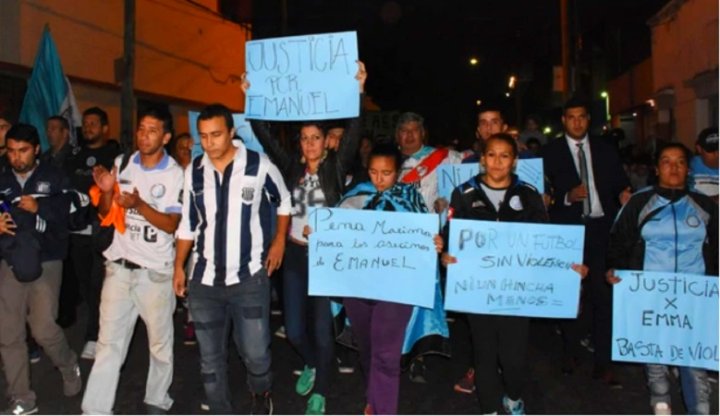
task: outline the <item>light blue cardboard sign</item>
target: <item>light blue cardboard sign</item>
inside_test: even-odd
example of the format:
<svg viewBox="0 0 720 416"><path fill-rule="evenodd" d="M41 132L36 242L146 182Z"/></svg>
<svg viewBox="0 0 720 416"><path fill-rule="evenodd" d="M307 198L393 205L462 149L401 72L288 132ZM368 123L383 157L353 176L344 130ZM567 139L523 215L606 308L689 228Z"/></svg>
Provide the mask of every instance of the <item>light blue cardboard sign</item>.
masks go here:
<svg viewBox="0 0 720 416"><path fill-rule="evenodd" d="M264 153L264 149L256 137L249 122L243 113L232 113L234 125L236 129L236 135L242 139L244 145L249 149L260 153ZM203 150L201 146L197 126L197 119L199 115L199 112L193 111L188 112L189 126L189 132L193 139L194 143L192 151L192 157L194 158L199 155L203 154Z"/></svg>
<svg viewBox="0 0 720 416"><path fill-rule="evenodd" d="M615 274L623 280L613 286L613 315L612 360L695 367L718 371L719 366L718 345L718 277L688 274L618 270Z"/></svg>
<svg viewBox="0 0 720 416"><path fill-rule="evenodd" d="M484 314L560 318L576 318L578 311L580 288L580 276L570 268L572 263L582 264L584 236L584 226L497 222L451 219L448 252L457 258L457 263L448 265L445 310Z"/></svg>
<svg viewBox="0 0 720 416"><path fill-rule="evenodd" d="M438 168L438 196L450 200L453 189L477 175L480 171L480 167L479 163L465 163L461 164L441 164ZM518 159L515 172L521 180L528 183L536 188L540 194L544 193L544 176L543 163L541 158L533 158L529 159Z"/></svg>
<svg viewBox="0 0 720 416"><path fill-rule="evenodd" d="M245 102L245 113L248 118L253 119L288 121L334 119L359 117L359 86L356 78L358 53L356 32L339 32L334 33L287 37L248 41L246 45L246 65L247 79L250 83Z"/></svg>
<svg viewBox="0 0 720 416"><path fill-rule="evenodd" d="M372 211L334 208L318 208L309 213L308 223L313 231L309 239L309 295L353 297L394 302L431 308L433 304L438 258L432 238L438 233L438 215L428 214Z"/></svg>

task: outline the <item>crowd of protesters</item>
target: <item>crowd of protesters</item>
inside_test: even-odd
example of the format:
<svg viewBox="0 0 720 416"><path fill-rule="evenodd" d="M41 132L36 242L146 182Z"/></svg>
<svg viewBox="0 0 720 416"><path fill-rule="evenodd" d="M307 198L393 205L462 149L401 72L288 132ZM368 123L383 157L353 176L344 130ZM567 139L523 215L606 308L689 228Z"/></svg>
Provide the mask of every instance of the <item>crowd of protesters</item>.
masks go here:
<svg viewBox="0 0 720 416"><path fill-rule="evenodd" d="M249 150L237 136L231 112L220 103L204 107L197 120L197 138L204 153L192 159L193 138L187 134L175 135L172 117L166 109L151 108L139 114L133 149L124 149L108 137L108 115L98 106L84 110L80 143L71 144L68 121L58 115L47 119L48 150L41 154L38 130L0 113L0 348L11 414L38 413L28 366L40 347L61 373L65 396L83 394L83 413L112 414L121 370L139 317L148 331L149 364L144 402L148 414L166 414L174 403L168 392L173 379L173 315L179 297L187 305L186 338L199 346L200 378L204 388L203 406L213 414L233 413L226 363L229 334L246 367L252 414L273 413L270 316L271 280L281 273L285 334L304 362L295 387L296 394L307 397L306 414L325 414L332 388L329 378L341 350L339 328L344 326L345 344L359 351L359 363L367 382L365 403L357 407L366 414L393 414L398 412L400 372L407 367L412 382L425 383L425 354L449 355L449 331L443 305L442 284L446 266L458 261L448 250L448 223L458 219L583 225L585 232L583 262L571 266L583 279L578 319L557 320L563 339L562 373L574 373L582 346L593 345L593 377L612 389L622 387L611 359L612 285L618 283L616 268L718 275L718 128L703 129L697 140L695 156L680 143L658 143L655 157L622 153L610 137L591 137L589 104L573 97L562 108L563 135L550 139L540 132L538 117L530 116L525 131L509 128L502 108L487 102L478 109L475 145L465 152L429 145L423 116L406 112L398 118L394 140L377 140L360 132L360 118L332 124L311 119L298 126L297 142L285 147L278 139L276 126L254 120L251 125L265 153ZM433 309L352 297L341 300L308 295L308 212L316 207L338 207L365 210L447 214L448 222L431 241L440 257ZM453 385L456 392L477 395L480 413L525 414L524 394L529 318L468 313L473 357L452 357L468 362L467 372ZM704 415L710 412L710 389L705 369L679 367L687 411ZM480 173L454 190L449 201L438 196L437 169L441 163L480 163ZM672 411L666 365L647 365L650 411L667 415ZM535 157L543 158L546 191L542 194L513 174L518 159ZM88 305L83 351L74 352L68 345L62 328L74 325L79 298ZM94 360L84 391L78 359ZM362 95L367 74L361 61L356 75ZM686 216L701 219L688 228Z"/></svg>

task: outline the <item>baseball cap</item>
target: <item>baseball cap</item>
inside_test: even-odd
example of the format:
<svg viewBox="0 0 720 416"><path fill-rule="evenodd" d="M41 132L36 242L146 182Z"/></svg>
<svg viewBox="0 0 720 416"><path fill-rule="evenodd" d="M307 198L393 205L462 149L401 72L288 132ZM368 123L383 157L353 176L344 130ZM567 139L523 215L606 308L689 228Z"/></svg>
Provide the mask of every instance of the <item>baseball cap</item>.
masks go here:
<svg viewBox="0 0 720 416"><path fill-rule="evenodd" d="M710 152L714 152L718 151L718 143L719 139L718 134L718 127L710 127L701 131L698 137L697 144L702 147L705 151Z"/></svg>

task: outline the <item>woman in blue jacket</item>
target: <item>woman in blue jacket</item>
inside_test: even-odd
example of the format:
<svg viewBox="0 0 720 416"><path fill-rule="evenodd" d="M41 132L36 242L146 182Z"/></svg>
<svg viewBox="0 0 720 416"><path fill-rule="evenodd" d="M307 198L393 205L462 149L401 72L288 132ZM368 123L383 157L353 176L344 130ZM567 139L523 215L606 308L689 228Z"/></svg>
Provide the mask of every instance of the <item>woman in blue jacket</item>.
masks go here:
<svg viewBox="0 0 720 416"><path fill-rule="evenodd" d="M658 150L656 165L658 180L657 185L636 192L620 212L611 230L607 264L610 268L605 276L609 284L615 284L621 280L615 275L615 269L622 269L703 274L718 276L718 215L717 206L709 197L688 190L687 183L690 155L689 150L679 143L669 143ZM699 368L679 367L684 400L689 414L709 414L710 388L705 370ZM656 414L670 414L670 386L667 365L647 364L646 371L651 396L650 404Z"/></svg>

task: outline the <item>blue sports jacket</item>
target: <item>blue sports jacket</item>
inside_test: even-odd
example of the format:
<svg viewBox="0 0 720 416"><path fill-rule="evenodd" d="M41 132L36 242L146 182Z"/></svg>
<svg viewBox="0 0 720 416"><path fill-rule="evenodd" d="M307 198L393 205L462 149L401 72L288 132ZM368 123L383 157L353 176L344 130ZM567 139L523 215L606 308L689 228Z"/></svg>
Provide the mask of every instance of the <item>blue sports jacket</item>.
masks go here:
<svg viewBox="0 0 720 416"><path fill-rule="evenodd" d="M673 190L655 186L637 191L619 213L611 230L607 262L607 268L718 275L718 206L707 196L686 190Z"/></svg>

